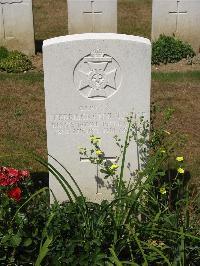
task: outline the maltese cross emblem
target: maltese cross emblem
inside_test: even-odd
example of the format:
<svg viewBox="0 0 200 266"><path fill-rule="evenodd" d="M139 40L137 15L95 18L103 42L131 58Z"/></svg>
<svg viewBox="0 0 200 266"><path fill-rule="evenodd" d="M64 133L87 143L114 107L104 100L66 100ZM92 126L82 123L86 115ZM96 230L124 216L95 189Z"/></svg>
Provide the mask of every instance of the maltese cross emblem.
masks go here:
<svg viewBox="0 0 200 266"><path fill-rule="evenodd" d="M114 94L118 90L120 81L118 76L120 76L120 69L119 65L112 57L105 54L99 50L95 50L89 55L83 58L78 64L75 69L74 74L75 82L76 86L81 94L85 97L89 99L105 99L109 97Z"/></svg>

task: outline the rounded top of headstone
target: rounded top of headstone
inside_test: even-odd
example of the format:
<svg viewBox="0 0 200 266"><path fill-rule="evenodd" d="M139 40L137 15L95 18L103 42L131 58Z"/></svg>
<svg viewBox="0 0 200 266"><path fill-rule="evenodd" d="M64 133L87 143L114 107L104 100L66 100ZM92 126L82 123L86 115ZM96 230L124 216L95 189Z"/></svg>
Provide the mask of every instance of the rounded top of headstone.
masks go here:
<svg viewBox="0 0 200 266"><path fill-rule="evenodd" d="M22 0L0 0L0 4L7 4L20 3L24 1Z"/></svg>
<svg viewBox="0 0 200 266"><path fill-rule="evenodd" d="M141 43L148 45L151 45L151 43L149 39L143 37L131 35L122 34L110 33L85 33L81 34L77 34L62 36L44 40L43 44L43 48L44 47L60 43L70 42L72 41L91 40L121 40L134 42Z"/></svg>

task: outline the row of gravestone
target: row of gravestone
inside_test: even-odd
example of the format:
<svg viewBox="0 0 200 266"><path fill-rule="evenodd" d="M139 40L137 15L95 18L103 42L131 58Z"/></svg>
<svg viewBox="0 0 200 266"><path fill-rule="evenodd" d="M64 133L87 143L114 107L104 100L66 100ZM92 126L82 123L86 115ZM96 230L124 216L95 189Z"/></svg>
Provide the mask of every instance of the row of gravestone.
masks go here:
<svg viewBox="0 0 200 266"><path fill-rule="evenodd" d="M193 47L196 52L199 52L200 44L200 0L153 0L152 23L152 39L155 40L163 33L170 36L174 35L185 41L189 42ZM32 7L32 0L0 0L0 46L6 46L8 49L21 51L28 55L32 55L35 53L33 20ZM117 0L67 0L68 4L68 28L69 34L89 32L108 32L117 33Z"/></svg>

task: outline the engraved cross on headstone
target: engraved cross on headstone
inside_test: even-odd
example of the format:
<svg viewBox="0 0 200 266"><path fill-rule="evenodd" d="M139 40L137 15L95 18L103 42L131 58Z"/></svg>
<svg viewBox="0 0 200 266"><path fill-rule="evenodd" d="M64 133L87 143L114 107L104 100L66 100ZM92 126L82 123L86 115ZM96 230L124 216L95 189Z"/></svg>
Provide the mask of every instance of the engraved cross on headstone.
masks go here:
<svg viewBox="0 0 200 266"><path fill-rule="evenodd" d="M100 190L102 186L103 181L100 177L100 172L98 164L96 166L96 174L95 178L96 182L96 194L101 194ZM115 163L117 158L115 157L107 157L105 155L103 160L113 162L111 163ZM80 161L84 163L90 163L91 165L91 162L89 158L86 158L82 157L81 156Z"/></svg>
<svg viewBox="0 0 200 266"><path fill-rule="evenodd" d="M24 1L22 0L0 0L0 27L2 30L0 32L2 36L0 36L0 39L4 39L5 40L15 38L12 36L8 36L6 30L6 18L4 12L4 7L7 5L18 3L22 3Z"/></svg>
<svg viewBox="0 0 200 266"><path fill-rule="evenodd" d="M180 5L179 7L180 0L178 0L177 3L177 10L175 11L170 11L169 14L173 14L176 15L176 29L175 33L179 32L178 31L179 16L179 15L183 15L187 14L187 11L180 11Z"/></svg>
<svg viewBox="0 0 200 266"><path fill-rule="evenodd" d="M92 20L92 32L96 31L95 30L95 16L97 15L101 15L104 13L101 11L95 11L94 4L94 2L96 1L92 0L90 2L91 5L89 6L91 7L90 11L83 11L84 16L85 15L87 15L91 16Z"/></svg>

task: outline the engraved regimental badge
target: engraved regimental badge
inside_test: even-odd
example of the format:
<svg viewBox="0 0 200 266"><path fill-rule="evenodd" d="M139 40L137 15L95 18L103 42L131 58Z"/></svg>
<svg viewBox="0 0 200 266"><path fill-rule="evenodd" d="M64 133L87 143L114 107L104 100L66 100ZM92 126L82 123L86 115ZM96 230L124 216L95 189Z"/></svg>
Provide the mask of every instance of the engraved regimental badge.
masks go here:
<svg viewBox="0 0 200 266"><path fill-rule="evenodd" d="M121 84L121 72L120 67L117 61L112 57L108 55L97 49L90 54L81 59L76 66L74 70L74 82L75 86L79 91L81 95L89 99L94 100L99 100L108 98L115 94L119 88Z"/></svg>

